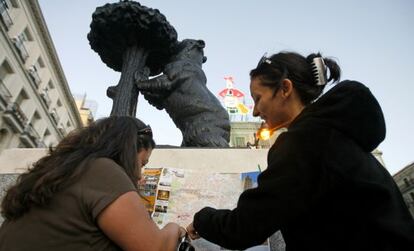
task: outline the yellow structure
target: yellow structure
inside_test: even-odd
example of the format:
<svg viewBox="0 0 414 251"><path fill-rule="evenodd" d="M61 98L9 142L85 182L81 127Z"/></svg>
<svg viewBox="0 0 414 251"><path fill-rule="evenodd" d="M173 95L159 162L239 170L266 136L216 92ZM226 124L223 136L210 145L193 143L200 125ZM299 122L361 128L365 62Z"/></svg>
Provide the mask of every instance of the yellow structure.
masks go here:
<svg viewBox="0 0 414 251"><path fill-rule="evenodd" d="M94 119L93 113L91 109L85 105L86 99L86 95L81 96L83 97L78 97L75 95L74 97L76 105L80 115L82 123L82 126L88 126L92 121L93 123Z"/></svg>

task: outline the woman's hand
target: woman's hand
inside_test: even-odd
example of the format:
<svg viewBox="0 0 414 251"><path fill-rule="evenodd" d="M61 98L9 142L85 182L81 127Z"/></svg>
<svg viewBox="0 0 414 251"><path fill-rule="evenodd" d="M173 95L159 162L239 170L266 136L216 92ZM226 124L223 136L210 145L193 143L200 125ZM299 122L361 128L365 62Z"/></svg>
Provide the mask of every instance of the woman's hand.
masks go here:
<svg viewBox="0 0 414 251"><path fill-rule="evenodd" d="M180 233L179 238L180 239L184 237L185 237L185 236L187 233L187 231L184 227L180 226L179 229Z"/></svg>
<svg viewBox="0 0 414 251"><path fill-rule="evenodd" d="M192 240L199 239L200 237L200 236L195 229L193 225L193 223L190 223L187 227L186 229L189 236Z"/></svg>

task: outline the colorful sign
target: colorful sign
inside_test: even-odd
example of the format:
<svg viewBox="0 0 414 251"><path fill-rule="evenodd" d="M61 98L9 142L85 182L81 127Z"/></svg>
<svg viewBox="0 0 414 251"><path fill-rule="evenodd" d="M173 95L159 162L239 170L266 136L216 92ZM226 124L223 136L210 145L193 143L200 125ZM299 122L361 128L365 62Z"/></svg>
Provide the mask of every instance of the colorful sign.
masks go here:
<svg viewBox="0 0 414 251"><path fill-rule="evenodd" d="M226 81L226 88L219 92L218 95L223 98L223 102L229 114L238 114L245 115L249 113L249 108L240 100L245 97L244 93L234 87L233 77L229 76L224 78Z"/></svg>

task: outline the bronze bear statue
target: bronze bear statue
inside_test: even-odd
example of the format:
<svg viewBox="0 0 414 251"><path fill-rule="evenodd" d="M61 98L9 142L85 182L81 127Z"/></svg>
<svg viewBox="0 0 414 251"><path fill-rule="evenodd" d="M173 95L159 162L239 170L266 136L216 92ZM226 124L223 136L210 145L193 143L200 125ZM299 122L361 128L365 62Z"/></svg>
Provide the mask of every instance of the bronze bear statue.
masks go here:
<svg viewBox="0 0 414 251"><path fill-rule="evenodd" d="M202 65L206 60L203 49L206 46L203 40L186 39L178 43L175 54L171 58L170 62L164 68L163 74L148 80L144 80L136 79L135 83L139 91L143 94L145 99L159 110L165 109L176 125L181 131L183 135L183 141L181 146L190 147L228 147L230 132L230 124L228 114L217 98L209 91L206 85L207 79L205 74L202 69Z"/></svg>

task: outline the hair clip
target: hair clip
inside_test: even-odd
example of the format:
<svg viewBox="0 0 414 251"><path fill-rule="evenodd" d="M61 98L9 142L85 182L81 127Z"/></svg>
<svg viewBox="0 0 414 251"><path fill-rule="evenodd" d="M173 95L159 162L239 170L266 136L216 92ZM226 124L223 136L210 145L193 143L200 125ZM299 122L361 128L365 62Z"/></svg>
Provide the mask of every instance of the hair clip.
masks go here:
<svg viewBox="0 0 414 251"><path fill-rule="evenodd" d="M321 86L326 85L327 81L326 70L326 66L322 57L314 57L311 64L312 66L312 72L314 76L316 84L316 85Z"/></svg>
<svg viewBox="0 0 414 251"><path fill-rule="evenodd" d="M150 126L148 124L147 126L143 128L138 130L137 133L139 135L147 135L151 137L153 137L152 130Z"/></svg>
<svg viewBox="0 0 414 251"><path fill-rule="evenodd" d="M267 52L265 53L264 54L259 61L257 67L258 67L264 63L271 65L272 63L272 62L267 56Z"/></svg>

